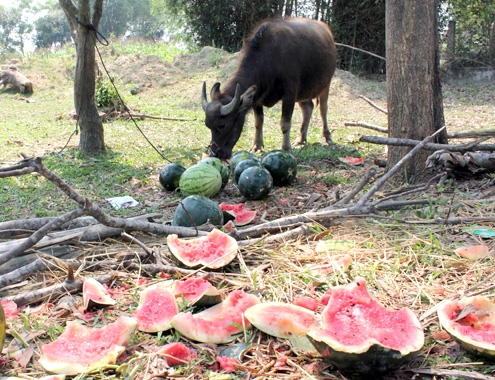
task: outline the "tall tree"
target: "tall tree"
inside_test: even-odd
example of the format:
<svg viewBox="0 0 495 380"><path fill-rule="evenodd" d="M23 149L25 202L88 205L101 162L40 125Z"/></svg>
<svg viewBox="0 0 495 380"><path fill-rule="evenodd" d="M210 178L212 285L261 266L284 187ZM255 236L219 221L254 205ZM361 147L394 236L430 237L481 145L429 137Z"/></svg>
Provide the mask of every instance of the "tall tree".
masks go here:
<svg viewBox="0 0 495 380"><path fill-rule="evenodd" d="M407 138L421 140L443 127L444 123L443 104L439 72L439 58L437 18L437 0L386 0L386 36L388 117L389 137ZM408 180L418 180L424 172L425 162L429 153L422 151L406 164L404 178ZM404 147L389 147L388 162L389 168L394 165L411 149ZM442 132L435 141L442 143L447 141L446 132Z"/></svg>
<svg viewBox="0 0 495 380"><path fill-rule="evenodd" d="M76 65L74 77L74 102L80 128L80 135L79 148L81 152L88 154L105 151L103 125L98 112L95 102L95 82L96 78L95 65L95 48L96 34L103 10L103 0L95 0L92 9L90 5L90 0L79 0L79 8L70 0L58 0L72 28L76 33Z"/></svg>

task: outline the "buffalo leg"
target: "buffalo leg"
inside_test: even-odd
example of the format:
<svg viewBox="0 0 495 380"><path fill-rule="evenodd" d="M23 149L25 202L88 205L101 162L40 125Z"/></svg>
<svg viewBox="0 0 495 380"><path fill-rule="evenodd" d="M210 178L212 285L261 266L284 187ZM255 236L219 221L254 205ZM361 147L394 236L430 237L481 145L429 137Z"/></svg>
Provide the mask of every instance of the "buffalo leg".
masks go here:
<svg viewBox="0 0 495 380"><path fill-rule="evenodd" d="M299 105L302 111L303 119L301 127L299 136L296 140L294 145L301 145L307 143L307 134L310 121L314 107L313 100L308 100L310 101L299 102Z"/></svg>
<svg viewBox="0 0 495 380"><path fill-rule="evenodd" d="M332 144L331 133L328 126L327 118L328 106L329 88L330 84L320 93L319 100L320 114L322 119L323 127L322 131L322 135L325 139L328 144Z"/></svg>
<svg viewBox="0 0 495 380"><path fill-rule="evenodd" d="M263 125L264 121L263 106L261 105L257 105L253 107L255 122L255 138L252 146L250 150L253 151L261 151L264 145L263 138Z"/></svg>
<svg viewBox="0 0 495 380"><path fill-rule="evenodd" d="M291 126L291 120L294 109L295 104L295 100L290 100L284 99L282 103L281 129L283 134L283 138L282 149L286 151L291 152L292 151L291 146L290 134Z"/></svg>

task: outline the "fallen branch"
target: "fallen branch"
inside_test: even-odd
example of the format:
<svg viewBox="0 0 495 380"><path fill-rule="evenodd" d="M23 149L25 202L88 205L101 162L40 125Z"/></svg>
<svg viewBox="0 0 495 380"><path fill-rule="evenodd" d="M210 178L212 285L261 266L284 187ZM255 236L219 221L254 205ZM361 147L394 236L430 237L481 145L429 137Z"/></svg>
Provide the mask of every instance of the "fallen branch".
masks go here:
<svg viewBox="0 0 495 380"><path fill-rule="evenodd" d="M133 114L129 113L127 114L122 114L121 113L120 118L128 117L139 118L145 118L161 120L172 121L194 121L198 119L190 119L174 118L164 117L160 117L144 114Z"/></svg>
<svg viewBox="0 0 495 380"><path fill-rule="evenodd" d="M368 98L361 95L360 98L364 100L370 104L372 106L378 110L385 114L388 114L388 111L385 109L377 105L369 99Z"/></svg>
<svg viewBox="0 0 495 380"><path fill-rule="evenodd" d="M495 144L477 144L473 146L470 144L465 144L455 145L432 143L428 143L423 146L423 149L436 151L437 150L446 150L448 151L465 153L469 150L488 151L495 151ZM405 146L414 147L421 142L418 140L407 139L391 138L387 138L375 136L362 136L359 141L364 142L375 144L384 145L401 146Z"/></svg>
<svg viewBox="0 0 495 380"><path fill-rule="evenodd" d="M444 369L424 368L417 368L409 370L413 372L417 373L435 376L458 377L462 379L473 380L495 380L495 377L491 376L484 375L480 373L476 372L469 372L465 371Z"/></svg>
<svg viewBox="0 0 495 380"><path fill-rule="evenodd" d="M476 152L469 152L462 154L455 152L448 152L444 150L437 151L428 157L426 164L426 168L438 171L445 171L449 174L457 176L467 175L470 177L481 174L492 173L495 171L495 154L482 153Z"/></svg>

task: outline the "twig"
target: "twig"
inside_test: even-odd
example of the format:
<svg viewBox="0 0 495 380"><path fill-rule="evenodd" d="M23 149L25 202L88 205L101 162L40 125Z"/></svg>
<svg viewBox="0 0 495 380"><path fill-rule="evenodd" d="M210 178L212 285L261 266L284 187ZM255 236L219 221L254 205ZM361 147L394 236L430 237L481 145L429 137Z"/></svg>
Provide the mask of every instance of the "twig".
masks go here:
<svg viewBox="0 0 495 380"><path fill-rule="evenodd" d="M193 119L171 118L167 117L160 117L144 114L127 114L127 115L131 117L138 118L146 118L162 120L173 121L194 121L198 119ZM126 114L122 114L120 117L122 118Z"/></svg>
<svg viewBox="0 0 495 380"><path fill-rule="evenodd" d="M352 49L353 50L359 51L367 54L382 60L386 60L386 58L376 54L363 49L358 48L345 44L339 43L335 43L336 46L340 46Z"/></svg>
<svg viewBox="0 0 495 380"><path fill-rule="evenodd" d="M366 97L361 95L360 98L364 100L370 104L372 106L378 110L384 113L384 114L388 114L388 111L385 109L377 105L369 99Z"/></svg>
<svg viewBox="0 0 495 380"><path fill-rule="evenodd" d="M333 203L334 208L336 206L341 206L346 204L352 200L369 182L373 176L377 173L373 170L367 170L365 175L357 185L348 193L340 200L334 204Z"/></svg>
<svg viewBox="0 0 495 380"><path fill-rule="evenodd" d="M363 122L345 122L344 125L347 126L353 126L362 127L373 130L383 133L387 133L390 131L386 128L370 124Z"/></svg>
<svg viewBox="0 0 495 380"><path fill-rule="evenodd" d="M442 127L430 136L427 137L422 141L418 144L395 164L386 174L379 179L365 195L361 198L357 204L357 207L365 205L372 196L393 176L401 169L404 164L408 161L421 149L435 136L441 132L446 128Z"/></svg>

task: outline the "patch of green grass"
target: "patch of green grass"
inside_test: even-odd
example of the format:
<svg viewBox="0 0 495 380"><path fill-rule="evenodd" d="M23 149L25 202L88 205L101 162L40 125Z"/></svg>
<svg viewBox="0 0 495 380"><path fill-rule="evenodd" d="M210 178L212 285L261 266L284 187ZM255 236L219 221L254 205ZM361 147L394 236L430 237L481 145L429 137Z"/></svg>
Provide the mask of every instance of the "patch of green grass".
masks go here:
<svg viewBox="0 0 495 380"><path fill-rule="evenodd" d="M180 47L176 45L171 45L164 43L151 43L139 42L127 43L117 42L112 45L116 51L120 54L140 54L145 56L150 55L154 55L167 62L171 62L176 54L187 54L188 50L185 48Z"/></svg>

